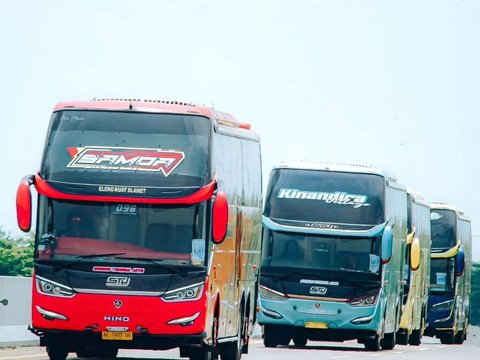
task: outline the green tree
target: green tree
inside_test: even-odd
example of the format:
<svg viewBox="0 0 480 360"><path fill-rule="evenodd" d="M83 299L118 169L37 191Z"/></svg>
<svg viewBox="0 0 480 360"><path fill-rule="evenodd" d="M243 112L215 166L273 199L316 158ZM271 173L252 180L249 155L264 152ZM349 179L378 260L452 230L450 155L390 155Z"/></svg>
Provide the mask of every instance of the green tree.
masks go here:
<svg viewBox="0 0 480 360"><path fill-rule="evenodd" d="M31 232L22 237L13 237L0 228L0 276L31 276L33 268L34 234Z"/></svg>
<svg viewBox="0 0 480 360"><path fill-rule="evenodd" d="M470 303L470 315L471 313L470 322L473 325L480 325L480 306L477 305L480 304L480 263L472 263L472 277L471 281L472 283L472 287Z"/></svg>

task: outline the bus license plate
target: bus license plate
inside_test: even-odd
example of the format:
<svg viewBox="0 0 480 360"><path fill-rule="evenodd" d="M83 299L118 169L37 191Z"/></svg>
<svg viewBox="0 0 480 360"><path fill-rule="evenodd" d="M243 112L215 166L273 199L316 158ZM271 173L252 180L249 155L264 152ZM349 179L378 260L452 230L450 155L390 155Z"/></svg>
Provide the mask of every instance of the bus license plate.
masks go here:
<svg viewBox="0 0 480 360"><path fill-rule="evenodd" d="M133 333L131 332L110 331L102 331L102 340L121 340L119 341L133 340Z"/></svg>
<svg viewBox="0 0 480 360"><path fill-rule="evenodd" d="M305 328L320 329L326 329L328 328L328 324L323 322L305 322Z"/></svg>

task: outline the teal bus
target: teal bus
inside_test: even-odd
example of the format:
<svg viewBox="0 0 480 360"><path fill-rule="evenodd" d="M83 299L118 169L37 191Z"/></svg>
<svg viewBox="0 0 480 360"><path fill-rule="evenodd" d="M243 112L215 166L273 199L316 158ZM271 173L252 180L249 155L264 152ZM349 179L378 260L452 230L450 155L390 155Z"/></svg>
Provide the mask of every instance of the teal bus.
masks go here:
<svg viewBox="0 0 480 360"><path fill-rule="evenodd" d="M396 179L380 169L359 165L312 163L301 162L297 163L283 163L272 168L265 203L263 221L264 231L259 293L260 297L258 321L263 327L265 347L287 346L292 339L296 346L306 346L307 340L330 341L343 341L356 339L368 350L393 349L396 343L396 333L399 329L402 302L405 242L407 231L407 189L398 183Z"/></svg>

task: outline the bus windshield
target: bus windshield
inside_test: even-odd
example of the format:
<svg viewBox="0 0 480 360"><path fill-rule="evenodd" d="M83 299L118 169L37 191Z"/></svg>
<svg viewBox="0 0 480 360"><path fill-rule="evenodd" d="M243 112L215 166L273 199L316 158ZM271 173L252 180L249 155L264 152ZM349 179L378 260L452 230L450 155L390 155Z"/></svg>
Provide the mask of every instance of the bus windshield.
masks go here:
<svg viewBox="0 0 480 360"><path fill-rule="evenodd" d="M380 255L379 255L381 240L379 237L358 237L326 236L280 232L265 229L263 242L264 246L263 253L264 253L262 266L268 266L285 267L343 271L366 273L372 273L376 274L380 273Z"/></svg>
<svg viewBox="0 0 480 360"><path fill-rule="evenodd" d="M175 265L204 265L206 260L205 215L205 202L189 206L171 205L130 204L113 203L61 201L54 200L41 196L39 203L39 219L35 255L36 260L53 261L70 261L80 257L101 254L116 254L115 258L106 256L95 261L120 262L122 258L156 260Z"/></svg>
<svg viewBox="0 0 480 360"><path fill-rule="evenodd" d="M209 147L210 121L203 116L109 111L66 110L54 113L43 158L40 175L58 190L66 192L108 195L143 196L181 197L192 193L211 180L209 174Z"/></svg>
<svg viewBox="0 0 480 360"><path fill-rule="evenodd" d="M454 258L439 259L431 258L431 271L430 276L431 292L453 292L454 286L455 276L454 272L455 266L455 262Z"/></svg>
<svg viewBox="0 0 480 360"><path fill-rule="evenodd" d="M380 224L384 221L384 193L385 181L383 177L377 175L311 170L287 169L277 169L272 172L265 205L265 216L277 222L289 225L308 227L323 227L340 228L344 224L353 225L352 229L370 227Z"/></svg>
<svg viewBox="0 0 480 360"><path fill-rule="evenodd" d="M455 232L456 222L456 213L451 210L445 210L431 209L431 229L432 245L432 249L447 249L451 248L456 245L456 236Z"/></svg>

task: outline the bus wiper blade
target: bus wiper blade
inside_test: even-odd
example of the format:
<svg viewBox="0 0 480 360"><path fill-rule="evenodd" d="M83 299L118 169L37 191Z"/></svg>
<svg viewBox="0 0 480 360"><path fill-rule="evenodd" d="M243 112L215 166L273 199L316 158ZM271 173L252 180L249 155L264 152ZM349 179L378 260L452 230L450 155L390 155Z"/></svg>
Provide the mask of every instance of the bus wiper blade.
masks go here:
<svg viewBox="0 0 480 360"><path fill-rule="evenodd" d="M283 280L289 277L289 276L296 275L314 276L316 276L317 275L313 275L307 272L297 271L292 271L286 274L276 276L278 277L274 277L270 280L274 281L278 281Z"/></svg>
<svg viewBox="0 0 480 360"><path fill-rule="evenodd" d="M133 260L137 260L144 261L152 263L173 273L178 274L185 277L188 271L184 269L181 270L173 266L161 263L164 259L156 259L137 257L117 257L118 259Z"/></svg>
<svg viewBox="0 0 480 360"><path fill-rule="evenodd" d="M365 291L367 291L371 288L373 288L377 287L377 284L371 282L371 281L355 279L356 280L351 280L344 277L340 277L338 280L339 283L345 282L355 287L359 287Z"/></svg>
<svg viewBox="0 0 480 360"><path fill-rule="evenodd" d="M68 268L87 259L90 259L98 257L111 257L125 254L125 252L120 253L116 252L118 253L107 253L93 254L77 256L75 260L65 264L60 265L54 268L55 271L58 271L62 269Z"/></svg>

